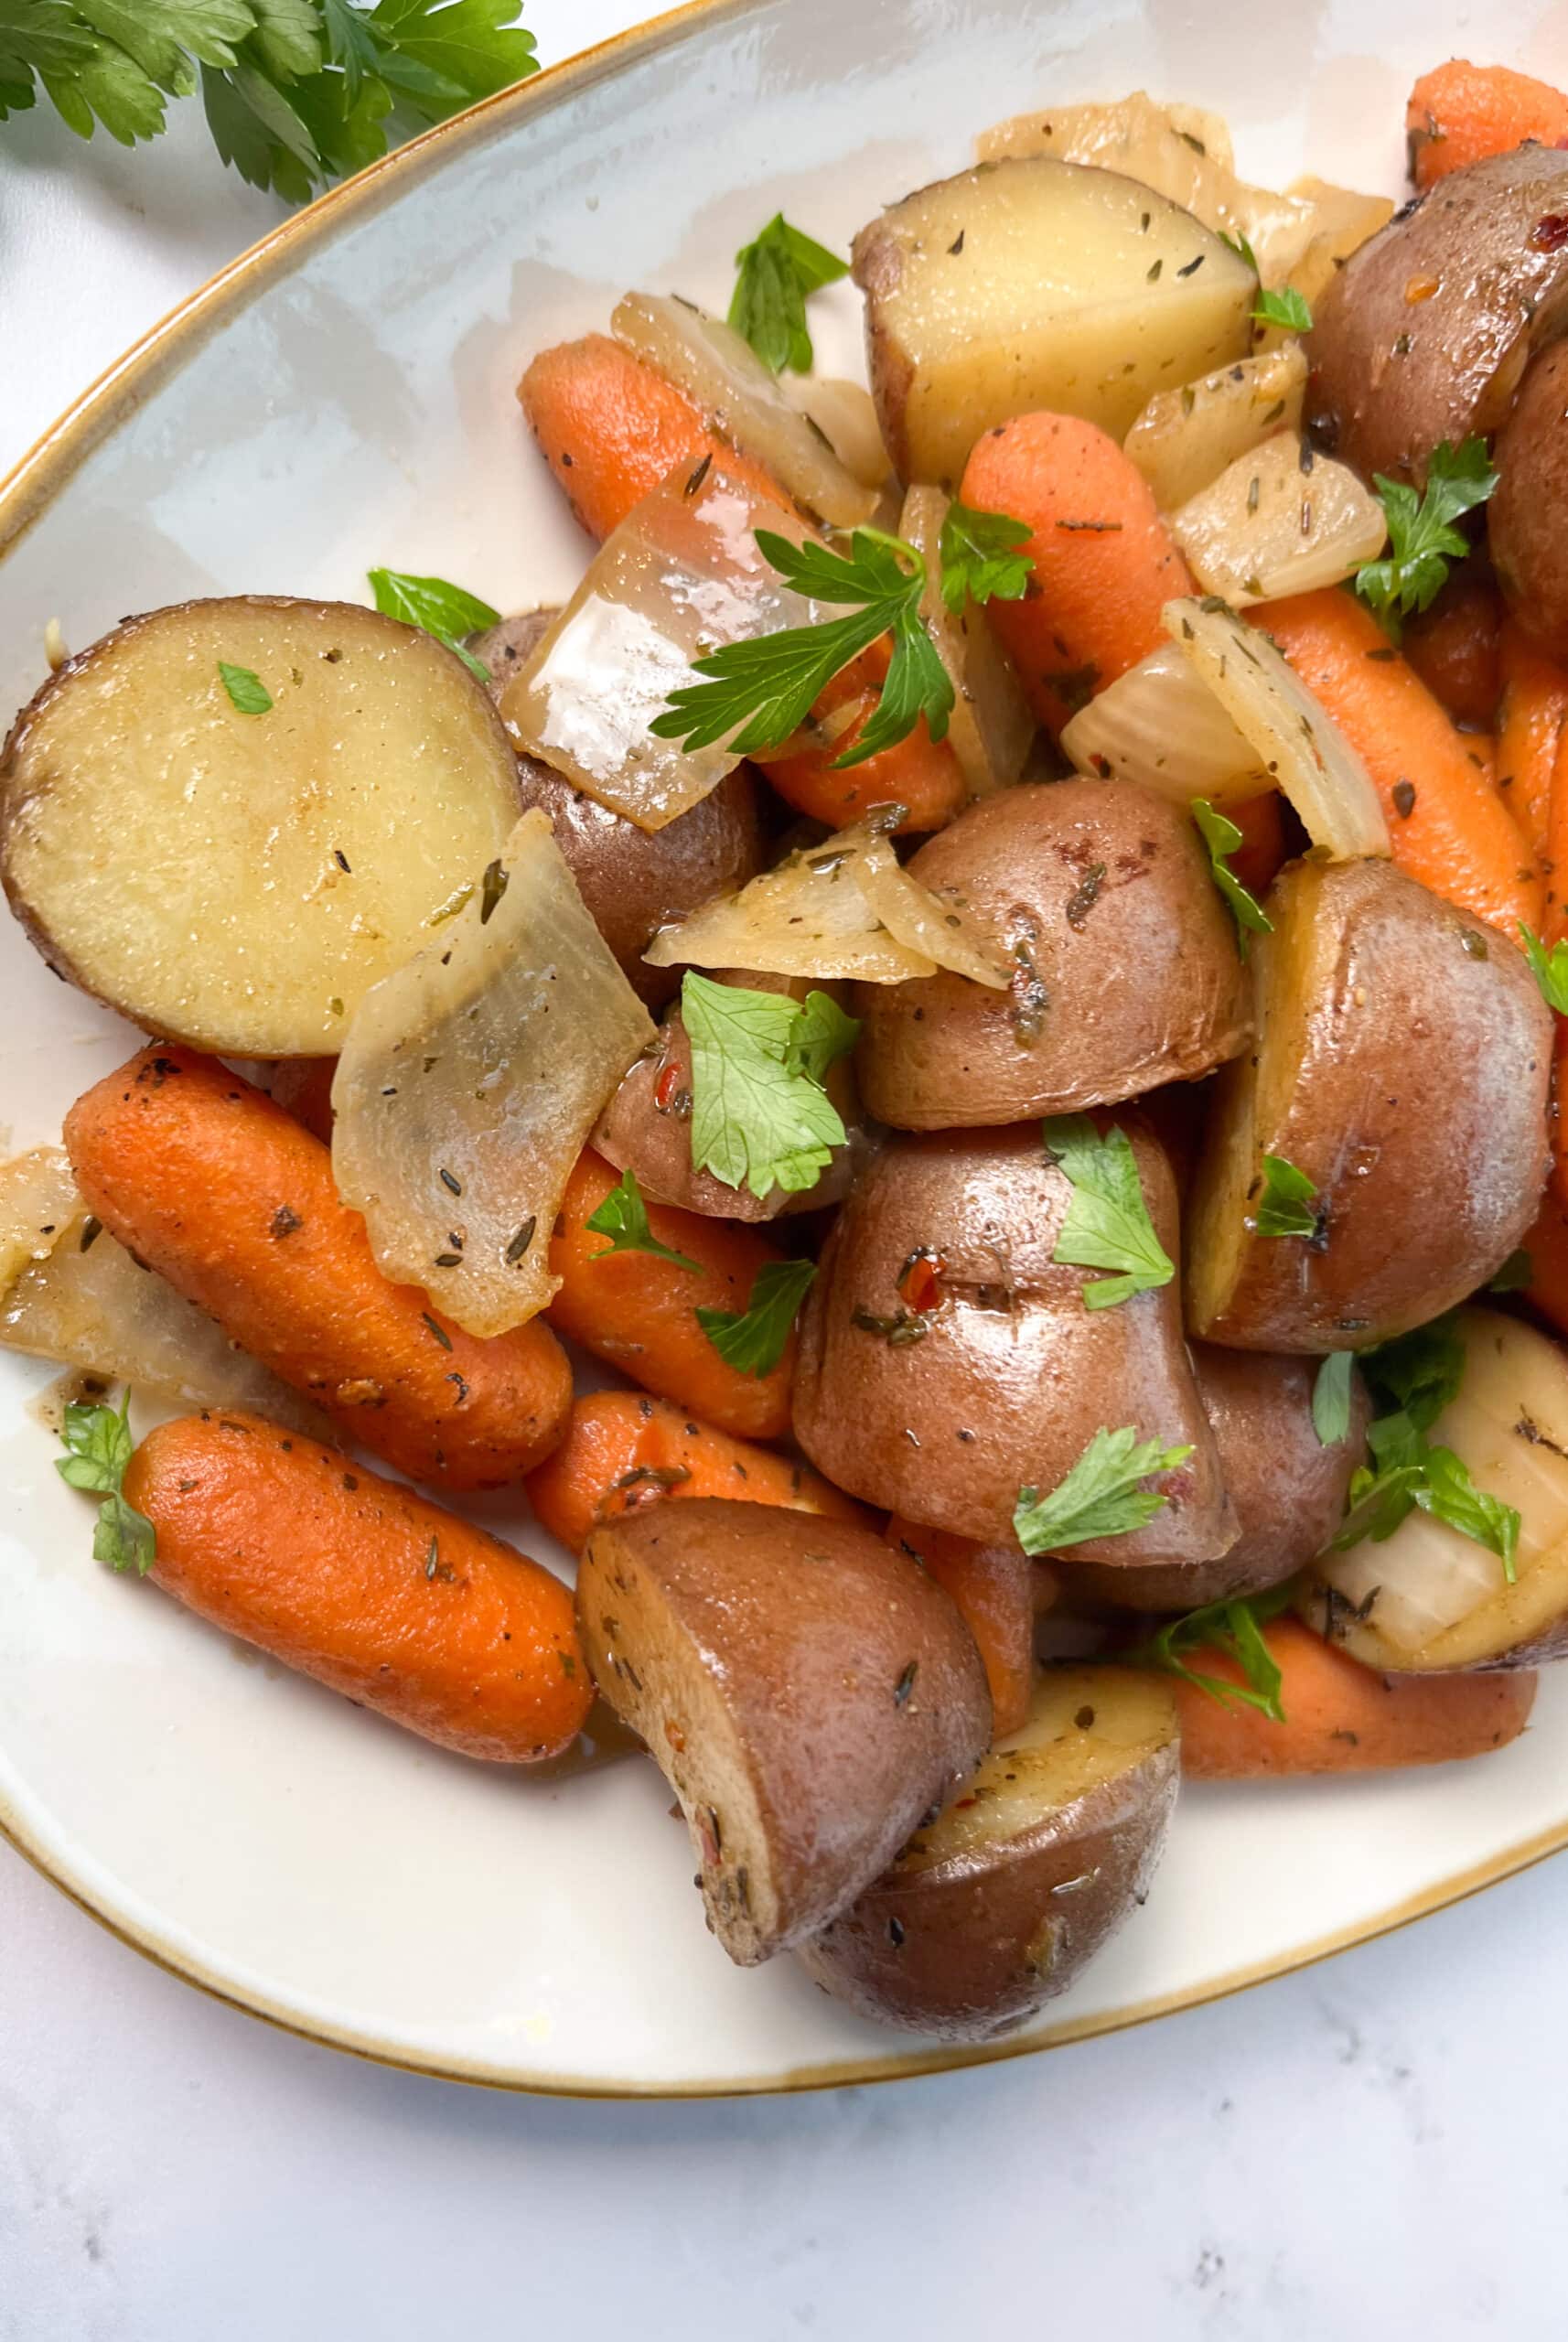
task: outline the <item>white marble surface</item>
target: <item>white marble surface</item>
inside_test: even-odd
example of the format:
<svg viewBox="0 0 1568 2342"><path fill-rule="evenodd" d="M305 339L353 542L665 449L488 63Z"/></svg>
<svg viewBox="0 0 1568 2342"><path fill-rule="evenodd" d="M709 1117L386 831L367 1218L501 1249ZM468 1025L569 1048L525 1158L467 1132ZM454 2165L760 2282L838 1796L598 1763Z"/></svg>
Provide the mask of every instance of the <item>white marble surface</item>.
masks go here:
<svg viewBox="0 0 1568 2342"><path fill-rule="evenodd" d="M789 2100L654 2107L524 2100L423 2081L321 2052L208 2002L134 1958L0 1847L0 2342L264 2342L342 2336L403 2342L479 2325L503 2333L773 2337L1048 2329L1096 2312L1108 2333L1316 2342L1373 2333L1559 2342L1566 2326L1560 2240L1568 2213L1568 2005L1559 1982L1568 1934L1568 1862L1560 1860L1459 1908L1303 1975L1147 2029L982 2073ZM275 218L278 209L213 169L198 123L137 156L67 140L41 113L0 131L0 470L125 343ZM643 15L626 0L533 0L528 16L551 59Z"/></svg>

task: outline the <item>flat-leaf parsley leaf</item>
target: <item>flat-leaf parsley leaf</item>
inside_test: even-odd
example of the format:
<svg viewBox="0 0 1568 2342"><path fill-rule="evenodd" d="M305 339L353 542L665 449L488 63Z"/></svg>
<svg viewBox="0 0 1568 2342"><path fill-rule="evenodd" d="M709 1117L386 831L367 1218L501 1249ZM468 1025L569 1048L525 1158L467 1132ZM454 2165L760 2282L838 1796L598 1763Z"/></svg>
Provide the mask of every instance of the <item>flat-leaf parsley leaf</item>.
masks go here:
<svg viewBox="0 0 1568 2342"><path fill-rule="evenodd" d="M804 308L808 295L848 274L848 263L789 223L780 212L736 255L737 281L727 320L775 375L787 368L800 374L811 371L814 356Z"/></svg>
<svg viewBox="0 0 1568 2342"><path fill-rule="evenodd" d="M1098 1538L1129 1532L1144 1525L1169 1502L1166 1495L1141 1486L1150 1477L1179 1468L1194 1452L1190 1445L1163 1447L1157 1440L1139 1441L1135 1428L1125 1426L1115 1430L1101 1427L1057 1488L1042 1497L1033 1487L1021 1488L1014 1515L1014 1531L1026 1553L1047 1553Z"/></svg>
<svg viewBox="0 0 1568 2342"><path fill-rule="evenodd" d="M601 1260L618 1253L641 1252L682 1270L701 1274L701 1265L666 1245L652 1234L646 1205L635 1171L628 1166L585 1222L587 1230L611 1239L606 1249L593 1257Z"/></svg>
<svg viewBox="0 0 1568 2342"><path fill-rule="evenodd" d="M969 508L956 500L950 504L940 532L939 546L941 594L949 611L961 617L967 601L982 605L993 599L1016 600L1024 597L1036 567L1035 556L1020 550L1032 535L1029 524L1008 514Z"/></svg>
<svg viewBox="0 0 1568 2342"><path fill-rule="evenodd" d="M383 567L367 573L377 611L424 630L456 654L480 681L489 682L489 670L467 649L463 637L498 624L500 614L483 600L439 577L396 573Z"/></svg>
<svg viewBox="0 0 1568 2342"><path fill-rule="evenodd" d="M1086 1114L1050 1118L1044 1124L1045 1146L1072 1185L1073 1194L1052 1255L1055 1262L1115 1273L1083 1288L1084 1306L1092 1310L1116 1305L1139 1293L1165 1285L1175 1274L1174 1264L1159 1241L1144 1196L1133 1148L1125 1132L1115 1126L1101 1134Z"/></svg>
<svg viewBox="0 0 1568 2342"><path fill-rule="evenodd" d="M123 1498L123 1479L134 1447L128 1423L130 1392L127 1387L121 1409L85 1402L72 1402L65 1409L61 1437L68 1453L55 1462L57 1470L70 1487L102 1496L92 1544L93 1556L119 1571L148 1572L156 1554L154 1524Z"/></svg>
<svg viewBox="0 0 1568 2342"><path fill-rule="evenodd" d="M1196 799L1191 804L1192 816L1208 851L1212 878L1232 912L1236 923L1240 953L1244 961L1248 955L1250 933L1273 933L1273 922L1229 865L1229 859L1244 843L1242 831L1207 800Z"/></svg>
<svg viewBox="0 0 1568 2342"><path fill-rule="evenodd" d="M682 982L682 1014L691 1048L693 1104L690 1128L693 1163L736 1190L747 1187L762 1199L777 1186L792 1194L812 1187L846 1136L843 1123L821 1084L829 1065L852 1046L859 1026L848 1017L832 1026L824 1012L834 1004L815 992L802 1004L784 996L720 983L688 969Z"/></svg>
<svg viewBox="0 0 1568 2342"><path fill-rule="evenodd" d="M1402 616L1426 610L1445 581L1452 561L1467 555L1469 541L1452 525L1459 516L1487 501L1499 481L1483 439L1472 435L1455 450L1448 441L1441 442L1429 459L1424 495L1419 496L1412 487L1376 474L1373 478L1388 519L1391 545L1390 556L1363 565L1356 574L1355 587L1395 641L1400 639Z"/></svg>
<svg viewBox="0 0 1568 2342"><path fill-rule="evenodd" d="M721 1358L736 1370L758 1378L771 1372L781 1359L801 1302L817 1272L814 1262L792 1260L769 1263L758 1270L744 1314L701 1306L693 1312L699 1325Z"/></svg>

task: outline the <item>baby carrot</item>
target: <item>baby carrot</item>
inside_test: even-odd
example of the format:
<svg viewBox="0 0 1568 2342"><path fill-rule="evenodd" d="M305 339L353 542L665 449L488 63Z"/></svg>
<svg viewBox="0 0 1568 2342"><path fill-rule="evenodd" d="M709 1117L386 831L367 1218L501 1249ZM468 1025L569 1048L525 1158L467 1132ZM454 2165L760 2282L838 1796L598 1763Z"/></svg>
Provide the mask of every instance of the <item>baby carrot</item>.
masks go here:
<svg viewBox="0 0 1568 2342"><path fill-rule="evenodd" d="M1283 804L1279 791L1272 790L1254 797L1225 805L1225 814L1242 833L1242 843L1228 857L1234 875L1255 898L1261 899L1287 857Z"/></svg>
<svg viewBox="0 0 1568 2342"><path fill-rule="evenodd" d="M778 1365L761 1377L744 1373L725 1361L695 1317L697 1306L745 1314L759 1271L784 1257L751 1228L650 1201L647 1207L650 1227L657 1241L699 1264L696 1273L640 1252L611 1252L608 1239L585 1226L618 1181L618 1174L592 1150L583 1151L567 1184L550 1252L550 1270L563 1281L547 1311L555 1329L639 1383L725 1431L757 1439L781 1438L790 1427L789 1394L795 1348L793 1331Z"/></svg>
<svg viewBox="0 0 1568 2342"><path fill-rule="evenodd" d="M1382 800L1395 861L1435 893L1516 938L1519 921L1540 926L1544 887L1522 833L1444 712L1388 639L1369 611L1351 595L1335 586L1270 603L1252 614L1363 759Z"/></svg>
<svg viewBox="0 0 1568 2342"><path fill-rule="evenodd" d="M320 1404L339 1429L412 1478L457 1490L500 1487L522 1477L556 1445L572 1400L571 1372L557 1340L540 1321L492 1340L478 1339L440 1316L419 1289L392 1284L377 1268L362 1220L338 1200L328 1147L258 1089L191 1049L149 1047L84 1095L67 1114L64 1137L77 1183L92 1212L134 1255L216 1319L242 1348Z"/></svg>
<svg viewBox="0 0 1568 2342"><path fill-rule="evenodd" d="M1500 692L1497 751L1497 784L1529 845L1532 859L1547 872L1547 918L1561 891L1556 873L1552 869L1548 845L1552 771L1568 710L1568 672L1542 654L1511 619L1502 628L1499 644Z"/></svg>
<svg viewBox="0 0 1568 2342"><path fill-rule="evenodd" d="M1183 1772L1191 1778L1223 1778L1313 1774L1412 1767L1469 1757L1506 1745L1525 1728L1534 1699L1537 1677L1530 1671L1388 1677L1358 1662L1297 1620L1282 1617L1260 1629L1282 1674L1280 1700L1286 1720L1281 1724L1244 1703L1223 1706L1210 1694L1178 1679ZM1229 1654L1204 1649L1184 1660L1195 1671L1241 1683L1245 1677Z"/></svg>
<svg viewBox="0 0 1568 2342"><path fill-rule="evenodd" d="M200 1617L422 1736L474 1757L519 1764L557 1754L577 1734L593 1692L576 1636L571 1592L545 1569L483 1531L313 1441L252 1414L204 1413L161 1424L141 1444L125 1471L124 1497L155 1525L154 1580Z"/></svg>
<svg viewBox="0 0 1568 2342"><path fill-rule="evenodd" d="M605 1522L668 1498L724 1498L773 1505L871 1525L865 1509L802 1463L701 1423L668 1401L628 1391L599 1391L576 1400L563 1444L526 1483L530 1501L542 1527L579 1557L591 1531Z"/></svg>
<svg viewBox="0 0 1568 2342"><path fill-rule="evenodd" d="M1522 1248L1530 1257L1530 1275L1524 1297L1559 1333L1568 1337L1568 1213L1552 1187L1542 1199L1538 1218L1525 1237Z"/></svg>
<svg viewBox="0 0 1568 2342"><path fill-rule="evenodd" d="M1547 145L1568 145L1568 96L1544 82L1502 66L1478 66L1464 59L1451 59L1415 81L1405 116L1411 175L1422 191L1452 170L1533 141Z"/></svg>
<svg viewBox="0 0 1568 2342"><path fill-rule="evenodd" d="M542 353L525 372L517 392L535 437L584 527L602 541L678 466L711 455L757 491L786 507L790 500L769 472L730 447L684 392L607 336L591 336ZM832 680L802 731L776 753L757 759L778 792L797 810L834 828L847 825L873 805L898 803L907 809L906 833L931 832L951 820L966 800L961 773L949 744L932 742L923 718L909 736L856 767L835 771L834 760L853 744L877 704L891 657L886 643L873 646Z"/></svg>
<svg viewBox="0 0 1568 2342"><path fill-rule="evenodd" d="M1004 513L1028 524L1035 567L1023 600L990 600L985 614L1015 665L1036 716L1056 732L1091 697L1165 641L1159 617L1165 603L1197 591L1186 564L1159 515L1152 491L1129 457L1101 428L1076 417L1038 412L1019 417L983 435L970 456L959 496L970 508Z"/></svg>
<svg viewBox="0 0 1568 2342"><path fill-rule="evenodd" d="M992 1694L994 1732L999 1735L1021 1726L1028 1712L1035 1672L1034 1633L1037 1605L1033 1564L1021 1550L1005 1546L983 1546L953 1533L930 1530L894 1514L886 1525L886 1539L917 1559L953 1601L979 1648Z"/></svg>

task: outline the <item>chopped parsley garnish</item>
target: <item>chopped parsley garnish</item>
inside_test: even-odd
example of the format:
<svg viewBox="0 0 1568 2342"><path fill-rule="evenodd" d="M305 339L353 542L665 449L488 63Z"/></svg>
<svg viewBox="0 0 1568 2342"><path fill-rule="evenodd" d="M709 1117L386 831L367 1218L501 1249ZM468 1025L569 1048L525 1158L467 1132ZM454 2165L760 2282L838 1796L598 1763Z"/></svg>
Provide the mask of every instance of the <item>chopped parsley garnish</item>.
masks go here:
<svg viewBox="0 0 1568 2342"><path fill-rule="evenodd" d="M690 969L682 982L682 1014L691 1047L692 1090L691 1142L693 1162L735 1189L747 1187L762 1199L777 1186L795 1194L814 1186L847 1133L822 1083L826 1070L854 1045L860 1027L822 994L813 991L803 1004L786 996L717 983Z"/></svg>
<svg viewBox="0 0 1568 2342"><path fill-rule="evenodd" d="M824 604L852 606L848 616L728 643L693 662L693 672L704 680L678 687L649 728L658 737L679 741L688 753L724 742L738 756L779 748L796 732L832 678L884 636L892 635L892 655L877 706L853 746L834 760L833 770L857 765L906 737L924 715L935 741L945 737L955 696L952 684L918 613L928 569L922 554L903 540L873 527L854 530L847 556L811 539L799 545L772 531L757 529L755 540L766 558L798 595Z"/></svg>
<svg viewBox="0 0 1568 2342"><path fill-rule="evenodd" d="M1286 1158L1266 1153L1262 1158L1265 1185L1251 1219L1257 1234L1271 1238L1302 1238L1313 1243L1321 1243L1325 1224L1325 1209L1317 1202L1318 1191L1314 1183Z"/></svg>
<svg viewBox="0 0 1568 2342"><path fill-rule="evenodd" d="M1179 1468L1194 1452L1189 1445L1163 1447L1157 1440L1140 1441L1134 1427L1100 1428L1058 1488L1042 1497L1032 1486L1021 1488L1014 1515L1014 1531L1027 1554L1052 1552L1094 1539L1125 1533L1142 1527L1168 1503L1167 1496L1141 1486L1150 1477Z"/></svg>
<svg viewBox="0 0 1568 2342"><path fill-rule="evenodd" d="M587 1230L609 1237L609 1243L595 1259L607 1259L616 1253L637 1252L649 1254L682 1270L701 1273L700 1265L664 1244L651 1231L646 1205L635 1171L628 1166L585 1223Z"/></svg>
<svg viewBox="0 0 1568 2342"><path fill-rule="evenodd" d="M788 222L780 212L736 255L737 281L727 320L775 375L787 369L803 374L812 368L813 349L805 317L807 296L848 274L848 263Z"/></svg>
<svg viewBox="0 0 1568 2342"><path fill-rule="evenodd" d="M1176 1272L1156 1234L1144 1198L1131 1143L1124 1131L1114 1125L1101 1135L1087 1114L1050 1118L1044 1123L1045 1146L1074 1189L1052 1256L1055 1262L1114 1273L1083 1288L1084 1305L1090 1310L1114 1306L1137 1294L1167 1284Z"/></svg>
<svg viewBox="0 0 1568 2342"><path fill-rule="evenodd" d="M971 509L956 500L949 506L939 538L941 596L950 613L961 616L967 601L982 605L993 599L1015 600L1023 597L1036 566L1034 555L1018 550L1031 538L1030 525L1007 514Z"/></svg>
<svg viewBox="0 0 1568 2342"><path fill-rule="evenodd" d="M1426 610L1445 581L1452 561L1466 556L1470 543L1452 523L1464 513L1487 501L1498 482L1483 438L1472 435L1455 450L1448 441L1442 442L1430 457L1424 495L1408 485L1373 475L1389 523L1391 555L1362 566L1356 574L1355 588L1395 641L1400 639L1402 617Z"/></svg>
<svg viewBox="0 0 1568 2342"><path fill-rule="evenodd" d="M1542 996L1549 1007L1558 1014L1568 1015L1568 940L1556 942L1549 951L1541 940L1527 924L1520 921L1520 930L1527 958Z"/></svg>
<svg viewBox="0 0 1568 2342"><path fill-rule="evenodd" d="M153 1522L128 1504L122 1492L124 1477L134 1448L128 1423L130 1391L127 1387L121 1409L85 1402L72 1402L65 1408L61 1436L68 1454L56 1461L56 1469L70 1487L102 1496L91 1543L94 1557L121 1572L133 1570L145 1576L156 1556Z"/></svg>
<svg viewBox="0 0 1568 2342"><path fill-rule="evenodd" d="M1273 922L1228 865L1230 856L1245 842L1242 831L1207 800L1194 800L1191 806L1193 819L1208 851L1212 878L1231 910L1236 922L1239 950L1243 960L1248 956L1250 933L1273 933Z"/></svg>
<svg viewBox="0 0 1568 2342"><path fill-rule="evenodd" d="M1236 1702L1252 1708L1277 1724L1287 1720L1281 1702L1282 1675L1261 1630L1261 1623L1282 1613L1293 1599L1294 1586L1290 1582L1252 1597L1231 1597L1200 1607L1166 1625L1126 1657L1124 1663L1157 1668L1187 1681L1227 1707ZM1186 1657L1206 1649L1232 1658L1246 1679L1243 1684L1195 1670Z"/></svg>
<svg viewBox="0 0 1568 2342"><path fill-rule="evenodd" d="M1305 298L1292 286L1263 290L1261 285L1251 315L1255 321L1301 334L1311 330L1313 323L1311 309ZM1245 234L1238 231L1234 236L1221 231L1219 240L1261 279L1261 271L1253 249Z"/></svg>
<svg viewBox="0 0 1568 2342"><path fill-rule="evenodd" d="M759 1378L772 1371L781 1359L800 1305L817 1273L815 1262L801 1259L769 1263L758 1271L744 1314L701 1306L693 1311L698 1323L721 1358L736 1370Z"/></svg>
<svg viewBox="0 0 1568 2342"><path fill-rule="evenodd" d="M1314 1425L1320 1445L1326 1447L1342 1444L1348 1434L1355 1358L1349 1350L1331 1353L1322 1360L1315 1382L1311 1405Z"/></svg>
<svg viewBox="0 0 1568 2342"><path fill-rule="evenodd" d="M254 671L244 667L220 661L218 664L219 674L229 699L238 712L250 715L260 715L271 711L274 703L270 693Z"/></svg>
<svg viewBox="0 0 1568 2342"><path fill-rule="evenodd" d="M489 670L467 649L463 637L493 626L499 622L499 613L489 604L440 578L396 573L380 567L367 573L377 611L428 632L461 659L480 682L489 682Z"/></svg>

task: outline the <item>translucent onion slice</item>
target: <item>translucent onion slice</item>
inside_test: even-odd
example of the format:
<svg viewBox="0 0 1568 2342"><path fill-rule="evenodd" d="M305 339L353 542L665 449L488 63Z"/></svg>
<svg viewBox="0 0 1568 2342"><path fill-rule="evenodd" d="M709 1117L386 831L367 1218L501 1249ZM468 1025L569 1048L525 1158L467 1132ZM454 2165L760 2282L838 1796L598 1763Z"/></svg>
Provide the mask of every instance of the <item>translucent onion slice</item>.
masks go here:
<svg viewBox="0 0 1568 2342"><path fill-rule="evenodd" d="M1335 862L1391 854L1387 829L1373 783L1361 761L1328 714L1305 689L1266 634L1244 624L1231 608L1218 600L1187 598L1165 605L1161 620L1256 752L1264 770L1294 806L1314 844Z"/></svg>
<svg viewBox="0 0 1568 2342"><path fill-rule="evenodd" d="M322 1413L231 1344L214 1322L156 1273L141 1268L108 1231L96 1227L72 1181L69 1163L61 1149L40 1149L0 1167L0 1345L113 1381L124 1381L176 1405L245 1408L331 1442L334 1434Z"/></svg>
<svg viewBox="0 0 1568 2342"><path fill-rule="evenodd" d="M789 400L829 441L841 462L863 487L878 492L891 477L892 465L881 435L874 401L864 385L853 380L788 374L780 378L780 386Z"/></svg>
<svg viewBox="0 0 1568 2342"><path fill-rule="evenodd" d="M675 475L639 504L598 552L577 589L505 687L499 708L513 744L549 763L598 802L655 833L707 795L740 759L723 743L691 753L648 729L673 690L693 682L692 661L724 644L813 622L826 612L786 589L754 542L759 525L800 543L810 533L798 520L713 466Z"/></svg>
<svg viewBox="0 0 1568 2342"><path fill-rule="evenodd" d="M727 325L675 297L631 294L617 305L611 328L617 338L687 393L725 440L768 468L788 494L805 510L835 528L852 528L872 516L877 498L840 458L825 427L817 427L791 401L747 343Z"/></svg>
<svg viewBox="0 0 1568 2342"><path fill-rule="evenodd" d="M1290 270L1290 282L1312 307L1316 307L1346 259L1390 220L1394 208L1391 198L1364 195L1312 177L1297 179L1288 191L1292 198L1310 204L1313 216L1312 237L1304 253ZM1259 348L1264 349L1292 346L1295 338L1281 328L1271 328L1258 334Z"/></svg>
<svg viewBox="0 0 1568 2342"><path fill-rule="evenodd" d="M1500 1557L1443 1521L1415 1510L1389 1539L1320 1557L1303 1596L1307 1617L1322 1625L1326 1586L1337 1594L1335 1630L1353 1655L1376 1667L1396 1670L1476 1666L1498 1660L1540 1635L1560 1632L1568 1614L1568 1362L1558 1346L1527 1325L1494 1311L1470 1309L1457 1322L1466 1349L1464 1383L1428 1436L1458 1455L1478 1488L1518 1509L1520 1518L1515 1585L1509 1586Z"/></svg>
<svg viewBox="0 0 1568 2342"><path fill-rule="evenodd" d="M1011 976L1003 952L958 908L918 884L901 868L886 834L883 815L843 831L817 846L799 851L734 895L717 900L656 936L643 957L655 965L745 968L822 981L851 977L873 983L894 983L931 975L941 966L995 989L1005 989Z"/></svg>
<svg viewBox="0 0 1568 2342"><path fill-rule="evenodd" d="M1239 607L1341 583L1381 552L1388 534L1384 507L1348 467L1327 457L1314 457L1295 435L1279 434L1241 457L1168 519L1168 525L1200 586Z"/></svg>
<svg viewBox="0 0 1568 2342"><path fill-rule="evenodd" d="M1190 212L1212 231L1247 237L1257 257L1263 284L1277 285L1287 278L1312 240L1316 224L1311 203L1250 186L1234 176L1226 152L1212 152L1187 110L1166 110L1140 91L1114 103L1069 105L1017 116L982 134L976 145L980 160L1043 154L1113 170L1146 185Z"/></svg>
<svg viewBox="0 0 1568 2342"><path fill-rule="evenodd" d="M1218 804L1255 796L1275 785L1251 743L1245 738L1178 643L1165 643L1090 700L1062 732L1060 745L1079 772L1134 782L1184 806L1199 796Z"/></svg>
<svg viewBox="0 0 1568 2342"><path fill-rule="evenodd" d="M333 1168L342 1199L363 1214L379 1266L394 1281L419 1285L466 1331L489 1338L521 1325L545 1305L559 1283L548 1271L549 1239L569 1173L595 1121L655 1028L590 919L542 811L525 812L475 895L433 942L369 991L350 1024L333 1085Z"/></svg>
<svg viewBox="0 0 1568 2342"><path fill-rule="evenodd" d="M956 697L948 735L972 799L991 794L1019 780L1034 742L1036 725L1015 674L983 612L967 603L961 617L955 617L942 601L939 539L951 500L937 487L918 485L908 489L897 532L924 555L929 576L920 613L953 683Z"/></svg>
<svg viewBox="0 0 1568 2342"><path fill-rule="evenodd" d="M1147 481L1162 511L1176 510L1216 479L1228 467L1280 430L1299 430L1308 367L1299 338L1293 336L1281 347L1242 360L1181 388L1157 392L1131 427L1123 448Z"/></svg>

